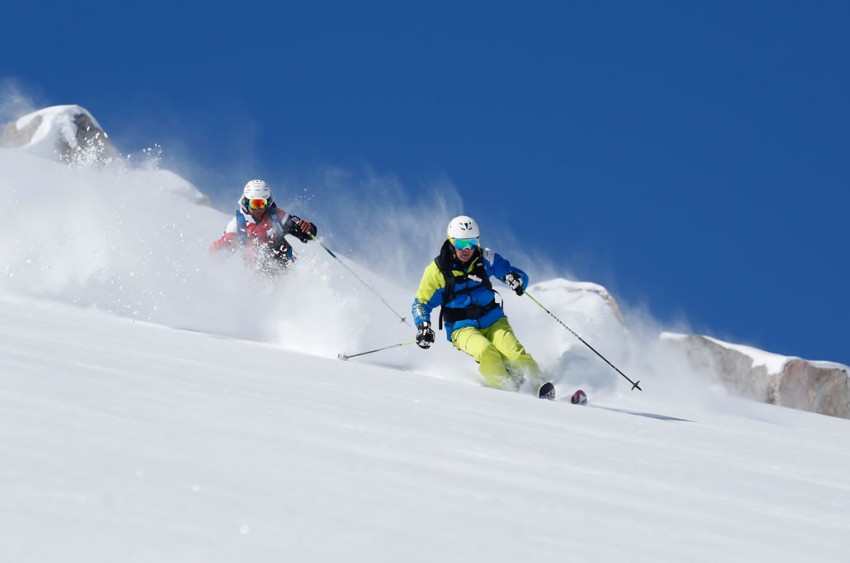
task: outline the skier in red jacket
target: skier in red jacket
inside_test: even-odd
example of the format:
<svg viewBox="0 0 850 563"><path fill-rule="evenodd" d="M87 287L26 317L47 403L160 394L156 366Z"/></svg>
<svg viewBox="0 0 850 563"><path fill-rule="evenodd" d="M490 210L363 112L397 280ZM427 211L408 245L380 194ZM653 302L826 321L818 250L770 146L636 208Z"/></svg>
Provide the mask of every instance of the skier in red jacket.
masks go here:
<svg viewBox="0 0 850 563"><path fill-rule="evenodd" d="M256 179L246 183L235 215L226 226L224 234L211 245L211 251L218 252L225 250L230 252L243 251L243 257L248 265L260 272L271 274L281 273L294 260L292 246L285 240L285 235L293 235L302 242L309 242L317 233L317 227L310 222L278 208L273 200L270 187L264 180Z"/></svg>

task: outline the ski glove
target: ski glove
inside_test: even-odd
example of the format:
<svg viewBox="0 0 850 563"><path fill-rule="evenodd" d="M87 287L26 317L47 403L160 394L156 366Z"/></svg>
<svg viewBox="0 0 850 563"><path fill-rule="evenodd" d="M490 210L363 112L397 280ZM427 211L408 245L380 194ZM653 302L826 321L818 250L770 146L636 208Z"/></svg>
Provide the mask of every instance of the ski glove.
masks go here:
<svg viewBox="0 0 850 563"><path fill-rule="evenodd" d="M431 344L435 342L435 334L431 327L430 322L421 322L417 327L418 329L416 336L416 342L418 346L424 349L428 349Z"/></svg>
<svg viewBox="0 0 850 563"><path fill-rule="evenodd" d="M505 276L505 281L507 284L518 296L522 296L524 292L522 285L522 280L519 274L515 272L511 272Z"/></svg>

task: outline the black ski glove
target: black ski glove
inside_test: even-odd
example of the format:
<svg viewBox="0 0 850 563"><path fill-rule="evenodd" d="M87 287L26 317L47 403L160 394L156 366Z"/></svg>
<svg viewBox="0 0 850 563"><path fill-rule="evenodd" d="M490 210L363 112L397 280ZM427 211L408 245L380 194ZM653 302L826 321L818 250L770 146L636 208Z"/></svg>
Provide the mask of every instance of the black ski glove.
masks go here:
<svg viewBox="0 0 850 563"><path fill-rule="evenodd" d="M424 349L428 349L431 344L435 342L435 334L431 327L430 322L421 322L417 327L418 329L416 336L416 342L418 346Z"/></svg>
<svg viewBox="0 0 850 563"><path fill-rule="evenodd" d="M515 291L518 296L522 296L524 292L522 284L522 278L517 272L511 272L505 276L505 281L510 288Z"/></svg>

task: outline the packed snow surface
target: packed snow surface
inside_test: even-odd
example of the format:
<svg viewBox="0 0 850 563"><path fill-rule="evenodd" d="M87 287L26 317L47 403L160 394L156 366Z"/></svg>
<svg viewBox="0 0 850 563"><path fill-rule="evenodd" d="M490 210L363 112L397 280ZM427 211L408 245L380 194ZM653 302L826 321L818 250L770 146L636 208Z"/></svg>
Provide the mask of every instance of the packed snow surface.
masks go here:
<svg viewBox="0 0 850 563"><path fill-rule="evenodd" d="M298 266L276 283L264 283L245 271L238 258L216 259L206 252L231 215L195 204L184 179L152 169L62 167L19 151L0 151L0 195L7 209L0 232L0 561L170 562L295 561L604 561L845 561L850 516L850 421L732 399L714 382L666 354L652 323L621 322L598 289L540 275L516 253L504 252L533 275L532 295L640 384L645 391L629 391L631 386L532 301L501 291L516 333L556 382L561 399L553 402L482 387L473 360L451 348L441 331L431 351L407 345L343 361L336 357L412 340L414 329L394 315L406 316L420 275L442 242L443 213L418 219L435 229L402 245L381 245L342 217L362 217L352 201L344 214L277 192L278 203L317 222L323 244L337 252L336 260L318 244L297 244ZM399 232L419 209L379 210ZM579 386L589 393L588 407L569 405L568 397ZM387 303L381 303L361 280L376 288Z"/></svg>

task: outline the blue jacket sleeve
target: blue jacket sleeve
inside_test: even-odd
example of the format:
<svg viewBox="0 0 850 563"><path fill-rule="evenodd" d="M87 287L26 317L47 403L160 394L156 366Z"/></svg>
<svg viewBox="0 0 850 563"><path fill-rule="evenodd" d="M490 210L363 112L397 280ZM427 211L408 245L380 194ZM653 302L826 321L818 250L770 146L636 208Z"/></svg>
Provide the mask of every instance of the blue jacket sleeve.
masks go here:
<svg viewBox="0 0 850 563"><path fill-rule="evenodd" d="M411 309L414 322L417 326L423 322L430 322L430 318L431 312L434 308L442 303L442 298L445 286L445 280L436 265L432 262L425 270L421 279L419 288L413 301Z"/></svg>
<svg viewBox="0 0 850 563"><path fill-rule="evenodd" d="M528 285L529 279L527 274L522 270L510 264L510 262L497 253L493 252L492 260L490 268L491 275L504 282L506 277L509 273L514 272L518 274L522 280L522 286L524 290Z"/></svg>

